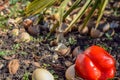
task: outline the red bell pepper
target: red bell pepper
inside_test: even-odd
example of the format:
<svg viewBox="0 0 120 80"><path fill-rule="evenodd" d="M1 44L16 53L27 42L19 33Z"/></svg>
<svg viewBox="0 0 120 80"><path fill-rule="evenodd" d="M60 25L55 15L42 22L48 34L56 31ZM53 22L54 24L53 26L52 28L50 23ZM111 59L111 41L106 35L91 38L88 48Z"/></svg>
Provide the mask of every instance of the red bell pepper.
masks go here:
<svg viewBox="0 0 120 80"><path fill-rule="evenodd" d="M75 70L77 74L77 75L86 80L106 80L114 77L116 69L115 71L115 61L113 57L106 51L102 48L98 46L92 46L90 47L84 51L85 52L79 54L76 59L75 66Z"/></svg>

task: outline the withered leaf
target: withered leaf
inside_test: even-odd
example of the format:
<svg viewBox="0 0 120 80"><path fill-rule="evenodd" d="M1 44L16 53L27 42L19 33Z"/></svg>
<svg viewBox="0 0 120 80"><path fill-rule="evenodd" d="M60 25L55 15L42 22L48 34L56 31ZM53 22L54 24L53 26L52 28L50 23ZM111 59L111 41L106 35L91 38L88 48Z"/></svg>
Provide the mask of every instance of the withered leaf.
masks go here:
<svg viewBox="0 0 120 80"><path fill-rule="evenodd" d="M15 55L10 55L12 56L3 56L3 58L7 60L11 60L11 59L15 58Z"/></svg>
<svg viewBox="0 0 120 80"><path fill-rule="evenodd" d="M32 66L33 65L36 67L40 67L40 66L39 62L32 62Z"/></svg>
<svg viewBox="0 0 120 80"><path fill-rule="evenodd" d="M19 60L18 59L14 59L10 61L8 65L9 73L11 74L15 74L19 68L20 64L19 66Z"/></svg>
<svg viewBox="0 0 120 80"><path fill-rule="evenodd" d="M28 66L29 66L30 62L31 64L30 60L23 60L23 63Z"/></svg>

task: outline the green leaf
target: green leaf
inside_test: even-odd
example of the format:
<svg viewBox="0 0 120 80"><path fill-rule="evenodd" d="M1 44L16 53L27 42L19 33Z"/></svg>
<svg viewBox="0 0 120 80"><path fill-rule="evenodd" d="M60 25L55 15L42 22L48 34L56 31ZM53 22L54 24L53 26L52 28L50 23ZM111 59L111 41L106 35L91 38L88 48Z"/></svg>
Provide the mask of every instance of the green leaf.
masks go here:
<svg viewBox="0 0 120 80"><path fill-rule="evenodd" d="M17 3L19 1L17 0L10 0L10 4L13 5Z"/></svg>
<svg viewBox="0 0 120 80"><path fill-rule="evenodd" d="M100 6L99 10L98 17L96 25L96 29L98 27L100 20L101 19L105 8L109 0L101 0Z"/></svg>
<svg viewBox="0 0 120 80"><path fill-rule="evenodd" d="M62 23L64 14L66 6L67 6L67 3L71 0L64 0L59 7L59 8L58 12L60 17L59 22L60 26Z"/></svg>
<svg viewBox="0 0 120 80"><path fill-rule="evenodd" d="M54 4L56 0L34 0L33 2L29 4L26 8L26 14L27 16L32 15L34 15L43 11L47 8L48 8Z"/></svg>
<svg viewBox="0 0 120 80"><path fill-rule="evenodd" d="M6 52L4 51L0 51L0 56L2 56L6 54Z"/></svg>
<svg viewBox="0 0 120 80"><path fill-rule="evenodd" d="M78 13L75 19L73 19L73 20L67 28L66 28L64 33L66 33L64 34L68 33L69 30L72 29L74 23L75 24L76 23L78 19L80 19L85 12L86 10L92 2L92 0L87 0L83 7L81 9Z"/></svg>
<svg viewBox="0 0 120 80"><path fill-rule="evenodd" d="M80 27L82 27L81 30L81 32L83 28L84 30L84 26L85 27L92 16L95 10L98 6L100 2L100 0L96 0L95 4L93 5L92 9L88 15L87 15L83 24L84 25Z"/></svg>
<svg viewBox="0 0 120 80"><path fill-rule="evenodd" d="M81 1L82 0L76 0L73 5L72 5L68 11L66 11L63 17L63 21L70 13L71 12L76 8L77 8Z"/></svg>

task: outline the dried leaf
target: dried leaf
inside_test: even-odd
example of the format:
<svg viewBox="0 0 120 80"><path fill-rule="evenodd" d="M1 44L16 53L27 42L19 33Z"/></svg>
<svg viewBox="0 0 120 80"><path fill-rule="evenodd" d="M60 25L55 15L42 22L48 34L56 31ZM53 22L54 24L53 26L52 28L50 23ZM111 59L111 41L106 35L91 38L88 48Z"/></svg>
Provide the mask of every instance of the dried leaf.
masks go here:
<svg viewBox="0 0 120 80"><path fill-rule="evenodd" d="M0 1L0 11L4 10L5 8L9 6L9 4L8 0L3 1L1 0Z"/></svg>
<svg viewBox="0 0 120 80"><path fill-rule="evenodd" d="M41 67L40 66L39 62L32 62L33 65L37 67Z"/></svg>
<svg viewBox="0 0 120 80"><path fill-rule="evenodd" d="M29 66L30 62L31 64L30 60L23 60L23 63L28 66Z"/></svg>
<svg viewBox="0 0 120 80"><path fill-rule="evenodd" d="M51 64L52 67L54 67L54 69L60 71L58 70L62 71L60 70L65 70L65 67L63 65L57 64Z"/></svg>
<svg viewBox="0 0 120 80"><path fill-rule="evenodd" d="M2 57L6 60L9 60L14 59L16 55L12 55L10 56L4 56Z"/></svg>
<svg viewBox="0 0 120 80"><path fill-rule="evenodd" d="M64 62L67 67L71 66L73 63L70 61L67 60Z"/></svg>
<svg viewBox="0 0 120 80"><path fill-rule="evenodd" d="M19 64L19 60L18 59L14 59L10 61L8 65L9 73L11 74L15 74L17 71L20 65Z"/></svg>
<svg viewBox="0 0 120 80"><path fill-rule="evenodd" d="M40 60L40 56L38 56L34 54L33 53L33 57L35 61L39 61Z"/></svg>

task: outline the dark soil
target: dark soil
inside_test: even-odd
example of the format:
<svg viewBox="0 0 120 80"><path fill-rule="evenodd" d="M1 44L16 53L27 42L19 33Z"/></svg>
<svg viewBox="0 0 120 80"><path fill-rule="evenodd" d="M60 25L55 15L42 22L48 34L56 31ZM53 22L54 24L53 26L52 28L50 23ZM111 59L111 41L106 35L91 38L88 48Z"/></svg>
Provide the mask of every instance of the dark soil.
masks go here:
<svg viewBox="0 0 120 80"><path fill-rule="evenodd" d="M25 73L29 73L29 79L31 80L31 75L34 70L35 69L39 67L34 64L35 63L39 63L41 67L45 67L50 71L54 71L53 74L54 75L58 75L58 78L55 80L66 80L64 74L65 76L65 71L68 67L65 65L65 61L69 61L73 63L71 64L74 64L74 60L70 53L68 56L63 56L59 55L58 59L56 60L53 59L53 56L57 54L57 53L52 50L52 46L49 45L49 40L45 42L44 43L36 40L32 41L28 43L18 43L20 44L19 48L16 49L14 53L16 54L12 54L10 53L14 50L13 47L13 45L17 44L13 41L14 38L10 36L8 35L10 34L5 34L7 35L0 35L0 40L4 41L5 44L0 45L0 51L8 50L9 51L8 54L10 54L12 55L10 55L6 56L9 57L11 58L6 58L5 56L1 56L0 59L0 66L3 65L0 69L0 80L22 80ZM79 33L73 32L67 35L70 35L65 37L67 39L72 36L73 37L77 40L77 43L73 45L71 45L72 51L75 47L80 46L81 49L84 50L88 47L92 45L98 45L104 48L115 58L116 62L116 77L120 77L120 53L120 35L119 30L120 32L120 28L117 28L116 31L115 35L110 39L105 36L104 36L100 38L92 38L88 36L81 36ZM8 68L8 64L11 59L18 59L20 62L20 66L16 74L12 75L9 73ZM14 57L11 56L15 55L14 56ZM43 37L45 37L44 35Z"/></svg>
<svg viewBox="0 0 120 80"><path fill-rule="evenodd" d="M51 46L50 42L55 39L53 34L47 40L45 39L47 35L40 34L40 38L38 37L36 37L28 43L23 42L17 43L14 40L17 38L12 36L11 35L10 29L9 31L3 31L1 28L0 31L0 80L28 80L23 78L28 77L24 74L27 74L29 79L30 80L32 80L31 76L33 71L37 68L41 67L44 68L48 69L54 76L55 78L55 80L66 80L65 77L65 72L67 68L75 62L75 58L72 56L72 52L75 47L80 46L80 49L83 50L92 45L97 45L102 47L108 51L114 58L116 61L116 74L114 80L120 80L120 39L120 18L118 17L104 15L105 18L107 18L107 21L110 22L114 21L118 21L119 26L116 28L115 29L115 33L114 35L109 37L105 35L99 38L92 38L88 35L90 34L84 35L79 35L81 34L77 31L72 31L72 32L67 34L67 36L65 36L66 42L66 43L70 43L68 39L72 37L77 42L74 44L69 44L67 45L71 47L71 52L70 54L66 56L62 56L53 50L54 46ZM19 61L20 66L16 74L10 74L8 68L8 63L14 59L18 59ZM71 63L69 66L64 63L67 62L67 61ZM1 55L5 52L6 55ZM56 56L58 56L58 58L53 58ZM21 28L20 26L19 28ZM2 52L3 50L3 53Z"/></svg>

